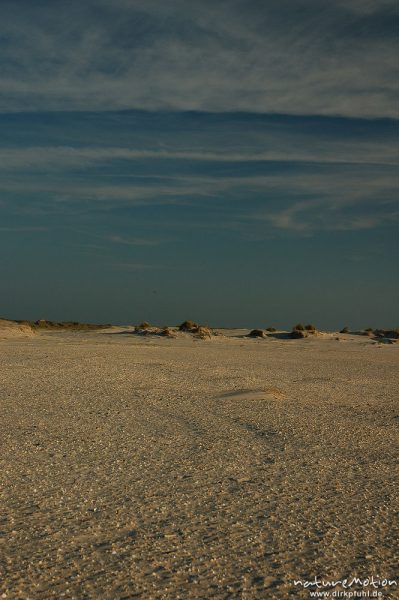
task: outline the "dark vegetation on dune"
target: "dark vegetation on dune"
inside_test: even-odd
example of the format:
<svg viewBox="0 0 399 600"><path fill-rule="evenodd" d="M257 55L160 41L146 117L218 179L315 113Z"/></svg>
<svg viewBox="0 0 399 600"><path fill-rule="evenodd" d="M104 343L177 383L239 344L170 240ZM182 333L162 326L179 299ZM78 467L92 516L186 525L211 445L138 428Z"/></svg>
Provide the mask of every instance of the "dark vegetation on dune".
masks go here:
<svg viewBox="0 0 399 600"><path fill-rule="evenodd" d="M210 338L214 333L208 325L200 325L195 322L191 320L186 320L178 327L179 331L191 333L195 335L195 337L202 339Z"/></svg>
<svg viewBox="0 0 399 600"><path fill-rule="evenodd" d="M308 337L309 334L316 334L317 330L315 325L310 324L304 325L301 323L297 323L292 329L290 336L293 339L299 339Z"/></svg>
<svg viewBox="0 0 399 600"><path fill-rule="evenodd" d="M165 326L160 328L155 326L153 326L149 323L145 321L138 325L134 326L133 333L137 335L148 336L154 336L152 335L167 337L175 337L176 335L175 331L171 327Z"/></svg>
<svg viewBox="0 0 399 600"><path fill-rule="evenodd" d="M308 337L308 333L304 330L293 329L290 335L291 338L294 339L300 339Z"/></svg>
<svg viewBox="0 0 399 600"><path fill-rule="evenodd" d="M179 331L192 332L197 329L198 329L199 325L193 321L191 320L185 320L179 327Z"/></svg>
<svg viewBox="0 0 399 600"><path fill-rule="evenodd" d="M350 330L346 325L340 332L340 333L373 338L377 340L384 338L386 339L395 340L399 340L399 328L386 329L380 328L374 329L370 327L360 330Z"/></svg>
<svg viewBox="0 0 399 600"><path fill-rule="evenodd" d="M397 339L395 340L399 339L399 328L398 328L390 330L388 329L378 329L374 330L374 335L378 338Z"/></svg>
<svg viewBox="0 0 399 600"><path fill-rule="evenodd" d="M84 331L103 329L108 328L113 326L110 324L104 324L82 323L74 321L59 322L47 320L39 320L35 321L23 320L17 320L13 322L20 324L29 325L34 330L61 330Z"/></svg>

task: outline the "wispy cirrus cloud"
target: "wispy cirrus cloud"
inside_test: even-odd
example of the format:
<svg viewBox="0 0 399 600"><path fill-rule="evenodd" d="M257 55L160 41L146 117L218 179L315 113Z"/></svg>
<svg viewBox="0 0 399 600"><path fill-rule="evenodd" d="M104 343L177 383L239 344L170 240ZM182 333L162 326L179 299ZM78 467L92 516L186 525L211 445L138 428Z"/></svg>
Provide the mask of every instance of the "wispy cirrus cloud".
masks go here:
<svg viewBox="0 0 399 600"><path fill-rule="evenodd" d="M394 184L388 185L382 193L382 186L373 181L365 181L350 192L346 191L348 184L343 182L335 188L330 188L326 185L319 193L314 192L314 198L303 200L294 199L284 208L261 209L243 217L243 222L257 222L270 227L276 231L284 231L300 235L310 235L316 232L331 231L358 231L375 229L384 225L389 225L396 228L399 223L399 203L398 199L399 179Z"/></svg>
<svg viewBox="0 0 399 600"><path fill-rule="evenodd" d="M112 263L112 267L122 270L131 271L145 271L150 270L165 269L165 266L157 264L146 263L126 262L115 262L117 263Z"/></svg>
<svg viewBox="0 0 399 600"><path fill-rule="evenodd" d="M16 194L23 202L24 194L28 193L40 197L35 199L33 204L38 207L46 205L53 210L61 210L69 206L78 212L85 211L87 207L102 209L107 206L111 207L120 204L131 206L168 205L186 205L189 197L211 196L215 193L210 182L199 187L194 182L190 183L184 179L180 186L178 181L169 185L152 183L145 186L138 184L122 182L118 184L111 185L101 180L97 181L70 182L66 179L53 181L39 181L35 178L26 177L17 181L10 179L5 180L1 185L3 196L7 195L11 196L11 200L3 200L4 205L14 202L13 198Z"/></svg>
<svg viewBox="0 0 399 600"><path fill-rule="evenodd" d="M38 181L37 178L28 176L17 180L6 178L1 186L3 193L22 194L27 191L36 195L42 193L55 205L62 206L79 202L81 206L90 203L99 205L119 202L136 206L158 204L190 205L195 198L200 206L204 201L224 200L229 206L229 198L263 194L279 197L279 193L286 201L305 196L312 198L316 196L334 198L336 202L360 200L367 198L396 199L399 188L399 175L395 168L381 169L377 167L340 164L326 165L308 164L306 169L301 165L281 172L274 170L267 174L244 175L233 171L227 176L222 174L173 176L167 181L162 178L150 179L145 185L123 180L110 184L107 179L91 177L79 182L75 180L61 179Z"/></svg>
<svg viewBox="0 0 399 600"><path fill-rule="evenodd" d="M148 223L143 216L136 219L136 231L147 231L146 235L128 235L115 232L94 236L100 240L118 246L147 249L154 248L172 239L179 239L182 233L199 229L211 231L221 229L234 230L239 234L256 229L259 238L286 232L297 236L310 235L323 231L357 231L397 225L399 213L399 175L393 171L381 172L372 169L354 168L350 171L345 164L341 169L331 168L312 172L311 168L305 173L295 170L266 176L230 177L183 177L181 189L173 179L169 187L150 184L147 189L132 185L103 186L101 181L82 187L67 188L60 197L56 186L47 189L47 197L36 203L36 216L62 213L74 217L117 209L121 206L137 210L141 207L180 205L179 218L171 221L163 217L159 219L152 217ZM17 204L14 209L23 214L32 210L29 202L26 208ZM149 223L158 232L155 236L148 233ZM20 192L26 189L26 183L17 183ZM183 190L185 195L180 202L177 192Z"/></svg>
<svg viewBox="0 0 399 600"><path fill-rule="evenodd" d="M2 71L0 111L85 110L107 110L139 108L158 110L240 111L398 118L398 37L399 9L395 0L345 2L337 0L322 4L319 0L255 0L219 1L174 0L168 3L161 0L107 2L103 0L71 1L67 3L43 1L39 10L29 0L20 0L17 13L14 0L3 0L2 5L2 36L0 64Z"/></svg>
<svg viewBox="0 0 399 600"><path fill-rule="evenodd" d="M155 128L149 115L112 113L107 119L106 130L101 129L102 117L89 115L77 120L60 118L52 119L51 139L72 136L74 146L48 144L42 134L42 117L32 125L27 138L33 141L38 137L42 145L0 143L1 196L0 201L11 223L15 217L83 220L90 216L102 217L122 214L133 221L129 230L108 225L108 244L112 243L116 252L129 247L151 248L199 227L211 231L221 228L241 234L256 223L261 234L268 236L286 232L300 236L333 229L337 231L369 230L395 223L399 184L399 130L396 123L343 119L272 118L261 116L164 115L155 117ZM25 134L26 116L18 116L19 128L12 132L18 142ZM87 146L87 141L96 138L98 129L108 144ZM126 146L114 144L118 139Z"/></svg>
<svg viewBox="0 0 399 600"><path fill-rule="evenodd" d="M118 235L109 235L104 238L105 240L113 243L118 244L129 246L148 247L157 246L161 244L164 240L158 239L143 238L133 237L129 237Z"/></svg>
<svg viewBox="0 0 399 600"><path fill-rule="evenodd" d="M332 206L324 200L318 201L297 203L284 210L256 216L257 218L269 223L276 229L283 230L298 234L309 234L324 231L356 231L374 229L384 224L390 223L391 225L399 223L399 207L393 208L391 206L384 210L377 211L371 210L369 206L357 206L355 211L347 209L353 209L353 204L348 202L339 206Z"/></svg>
<svg viewBox="0 0 399 600"><path fill-rule="evenodd" d="M198 150L186 149L178 150L174 149L154 150L116 147L75 147L55 146L7 147L0 148L0 170L4 171L49 169L65 171L69 169L85 169L99 165L111 164L115 161L156 160L170 160L200 162L261 162L265 161L364 164L399 165L399 146L397 142L376 141L359 143L355 140L341 140L327 143L312 139L308 140L297 135L288 138L277 135L271 135L260 142L260 148L247 148L237 152L221 147L216 151L205 149Z"/></svg>
<svg viewBox="0 0 399 600"><path fill-rule="evenodd" d="M43 226L1 226L0 228L0 232L7 233L18 233L43 232L48 230L48 228Z"/></svg>

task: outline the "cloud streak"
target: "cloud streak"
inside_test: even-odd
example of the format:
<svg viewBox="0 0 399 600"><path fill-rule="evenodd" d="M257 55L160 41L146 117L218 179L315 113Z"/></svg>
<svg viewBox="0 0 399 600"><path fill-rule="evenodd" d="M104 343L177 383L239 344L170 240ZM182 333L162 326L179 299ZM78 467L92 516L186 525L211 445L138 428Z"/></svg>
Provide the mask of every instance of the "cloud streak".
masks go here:
<svg viewBox="0 0 399 600"><path fill-rule="evenodd" d="M307 147L296 138L294 147L286 140L280 140L274 137L266 141L270 147L263 150L234 152L221 148L216 152L203 149L199 151L181 150L153 150L115 147L79 148L60 146L37 146L20 148L4 147L0 149L0 167L1 171L44 169L82 169L115 161L156 160L169 160L215 162L244 162L269 161L362 164L399 165L399 152L397 143L390 144L384 141L371 143L350 141L325 144L315 141L307 142Z"/></svg>
<svg viewBox="0 0 399 600"><path fill-rule="evenodd" d="M161 244L163 240L157 239L142 238L132 237L126 237L118 235L107 235L104 239L112 243L124 245L128 246L149 247L157 246Z"/></svg>
<svg viewBox="0 0 399 600"><path fill-rule="evenodd" d="M125 262L127 263L120 262L122 263L113 263L111 267L115 268L128 271L141 271L154 270L161 269L163 270L167 267L157 264L143 263Z"/></svg>
<svg viewBox="0 0 399 600"><path fill-rule="evenodd" d="M48 230L48 228L43 226L1 226L0 228L0 232L5 233L22 233L39 232L43 232Z"/></svg>
<svg viewBox="0 0 399 600"><path fill-rule="evenodd" d="M281 211L258 214L255 218L271 225L274 229L287 231L296 234L308 235L316 232L327 231L357 231L374 229L385 224L399 224L399 206L394 207L390 205L383 210L378 211L367 205L356 206L356 211L347 210L355 208L352 200L340 203L330 202L323 199L296 203Z"/></svg>

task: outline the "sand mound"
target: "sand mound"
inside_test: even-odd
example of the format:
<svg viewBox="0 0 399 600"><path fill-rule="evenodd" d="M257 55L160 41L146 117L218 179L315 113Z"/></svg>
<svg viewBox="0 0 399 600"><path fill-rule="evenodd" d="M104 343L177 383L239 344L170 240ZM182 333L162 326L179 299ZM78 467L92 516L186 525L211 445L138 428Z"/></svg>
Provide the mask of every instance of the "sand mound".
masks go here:
<svg viewBox="0 0 399 600"><path fill-rule="evenodd" d="M35 334L32 328L29 324L19 323L12 321L0 319L0 339L7 339L15 337L31 337L35 335Z"/></svg>
<svg viewBox="0 0 399 600"><path fill-rule="evenodd" d="M172 328L166 326L162 328L150 326L143 327L142 325L134 328L133 333L140 336L159 336L171 338L176 338L178 333Z"/></svg>
<svg viewBox="0 0 399 600"><path fill-rule="evenodd" d="M308 337L308 332L303 330L295 329L294 328L290 334L290 337L293 339L300 339Z"/></svg>
<svg viewBox="0 0 399 600"><path fill-rule="evenodd" d="M209 327L205 326L198 326L194 331L195 338L204 340L207 339L211 339L212 337L212 331Z"/></svg>
<svg viewBox="0 0 399 600"><path fill-rule="evenodd" d="M179 331L190 332L194 332L198 329L199 325L193 321L191 320L185 320L179 327Z"/></svg>
<svg viewBox="0 0 399 600"><path fill-rule="evenodd" d="M248 337L257 338L266 338L267 336L267 335L264 330L259 329L255 329L248 333Z"/></svg>
<svg viewBox="0 0 399 600"><path fill-rule="evenodd" d="M158 335L165 337L172 338L176 338L177 336L176 331L171 328L166 326L159 331Z"/></svg>

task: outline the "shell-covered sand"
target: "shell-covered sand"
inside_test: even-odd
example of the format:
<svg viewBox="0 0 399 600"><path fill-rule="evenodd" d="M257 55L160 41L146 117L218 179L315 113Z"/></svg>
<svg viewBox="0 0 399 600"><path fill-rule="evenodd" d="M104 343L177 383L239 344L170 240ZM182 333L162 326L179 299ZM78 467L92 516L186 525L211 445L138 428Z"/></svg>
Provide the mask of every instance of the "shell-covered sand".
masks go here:
<svg viewBox="0 0 399 600"><path fill-rule="evenodd" d="M394 579L397 574L398 525L395 502L397 484L399 344L381 345L361 336L341 335L312 336L304 340L248 339L239 330L205 341L183 333L175 339L135 335L114 329L97 333L40 333L30 337L0 339L1 463L0 598L14 599L243 598L281 599L311 596L293 580L381 577ZM382 597L394 598L399 589L391 587Z"/></svg>

